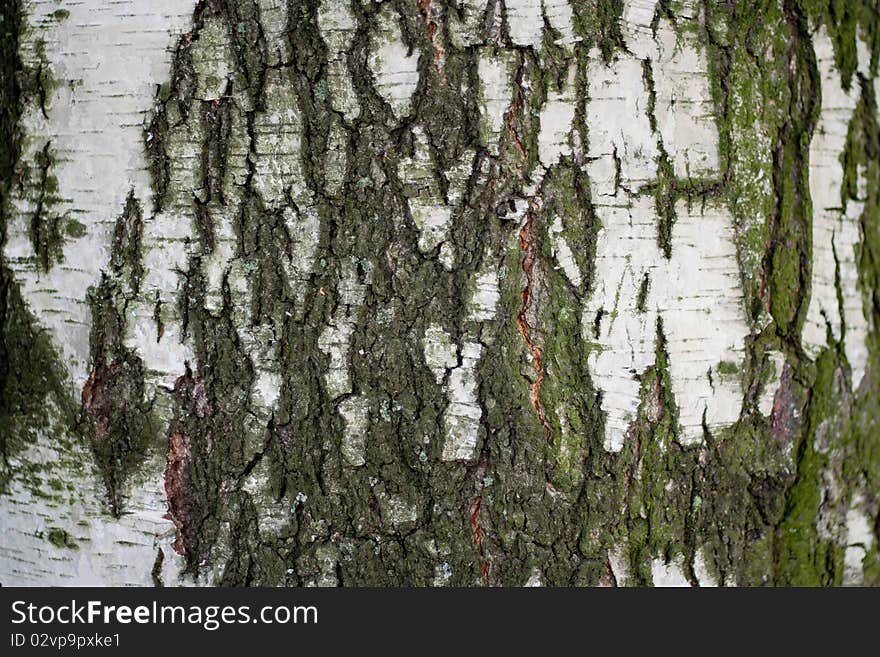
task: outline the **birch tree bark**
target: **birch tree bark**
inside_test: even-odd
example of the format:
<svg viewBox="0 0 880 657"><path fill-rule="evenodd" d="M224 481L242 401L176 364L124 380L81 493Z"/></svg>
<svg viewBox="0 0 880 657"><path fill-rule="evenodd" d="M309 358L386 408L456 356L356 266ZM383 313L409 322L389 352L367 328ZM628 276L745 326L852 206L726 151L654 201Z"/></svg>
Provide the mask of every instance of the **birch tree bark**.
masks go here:
<svg viewBox="0 0 880 657"><path fill-rule="evenodd" d="M880 584L880 122L880 10L875 0L262 0L138 1L2 0L0 95L0 583L25 585L809 585Z"/></svg>

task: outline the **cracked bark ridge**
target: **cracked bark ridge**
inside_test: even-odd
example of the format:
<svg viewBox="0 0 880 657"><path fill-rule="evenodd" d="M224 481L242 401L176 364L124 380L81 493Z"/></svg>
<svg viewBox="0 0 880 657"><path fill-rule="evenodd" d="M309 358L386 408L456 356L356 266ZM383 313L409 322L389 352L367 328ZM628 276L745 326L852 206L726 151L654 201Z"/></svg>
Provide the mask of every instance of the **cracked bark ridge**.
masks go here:
<svg viewBox="0 0 880 657"><path fill-rule="evenodd" d="M4 11L1 142L0 375L4 496L10 547L0 548L3 582L68 582L254 585L723 585L879 583L878 557L878 308L878 18L871 2L856 2L842 15L835 3L792 0L668 1L467 0L462 2L215 0L141 7L132 0L99 7L90 0L57 18L50 0L29 0ZM26 528L30 517L40 518L42 535ZM113 65L96 69L90 51ZM113 76L117 63L136 73Z"/></svg>

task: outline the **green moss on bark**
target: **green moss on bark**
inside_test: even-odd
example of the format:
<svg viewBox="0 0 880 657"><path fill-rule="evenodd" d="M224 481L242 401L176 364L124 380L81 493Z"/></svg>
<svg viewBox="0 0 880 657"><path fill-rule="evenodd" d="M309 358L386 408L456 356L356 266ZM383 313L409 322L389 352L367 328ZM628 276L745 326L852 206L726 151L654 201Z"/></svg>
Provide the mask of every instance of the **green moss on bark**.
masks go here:
<svg viewBox="0 0 880 657"><path fill-rule="evenodd" d="M819 89L808 24L818 18L829 23L842 73L863 92L844 155L844 203L859 197L859 171L869 180L861 224L860 280L872 328L878 319L878 133L872 85L854 70L856 25L875 51L877 18L835 2L701 3L705 22L679 20L679 3L663 2L657 12L707 47L722 155L718 179L676 179L669 158L662 154L655 186L659 244L669 258L676 200L727 202L732 212L750 332L742 366L721 361L718 374L743 381L744 411L733 427L705 432L700 446L681 445L664 327L656 326L655 365L634 375L641 383L639 408L619 455L604 450L602 400L588 373L592 328L581 326L583 297L594 287L597 222L584 169L585 54L596 45L607 62L624 45L619 0L575 4L576 46L561 46L550 29L539 48L516 48L487 22L476 30L480 39L513 50L515 92L494 157L479 133L477 48L446 42L439 56L435 47L454 9L443 4L429 21L415 3L353 4L354 34L346 60L360 114L350 121L334 111L317 1L290 4L282 43L274 43L257 2L200 1L144 136L155 187L154 211L176 211L193 223L177 304L183 337L196 357L180 366L166 426L148 400L143 363L124 341L131 309L146 275L140 254L149 218L131 195L115 225L109 271L88 294L92 310L91 373L83 395L83 421L114 512L124 510L126 484L155 449L166 452L165 486L178 549L196 579L211 571L221 585L393 584L520 585L537 575L543 583L585 585L614 581L610 556L620 550L632 584L651 584L656 563L680 563L685 579L696 584L698 554L717 581L744 585L841 583L844 548L839 519L860 492L876 530L880 460L876 433L878 336L871 328L869 373L857 391L840 345L833 344L812 362L798 340L809 293L811 219L807 165ZM49 341L29 315L8 270L0 260L2 343L0 415L5 460L25 443L6 429L42 430L36 401L50 394L62 400L62 377ZM475 343L482 354L475 371L480 423L473 460L443 461L448 371L439 383L424 360L424 335L439 325L456 345ZM266 89L279 80L302 127L297 182L277 199L265 198L257 182L257 118L270 107ZM391 12L406 46L423 54L411 115L399 120L373 85L368 54L378 11ZM409 203L419 192L402 163L415 154L417 129L428 143L432 192L452 209L447 244L455 258L452 268L422 250ZM579 100L571 153L545 171L537 157L541 107L551 91L560 91L572 65ZM54 263L62 235L82 230L43 211L53 194L48 143L32 237L44 270ZM202 101L196 94L203 65L192 49L228 48L208 38L207 26L230 42L232 71L220 98ZM344 322L352 330L344 360L351 386L339 394L326 380L331 358L321 347L324 328ZM16 180L18 102L0 104L0 175L5 192ZM273 408L261 406L254 389L265 363L252 347L256 335L265 340L282 388ZM366 414L362 466L344 458L348 427L340 405L356 399ZM318 219L313 267L298 279L289 268L301 238L294 226L310 212ZM474 319L471 301L476 276L497 271L499 301L492 319ZM549 228L557 218L583 280L574 283L558 266ZM232 265L221 273L219 295L208 280L224 239L221 221L232 222ZM3 89L19 99L14 73L17 44L4 42ZM183 148L195 150L191 186L173 175ZM777 375L782 378L768 417L757 410L758 397ZM880 578L876 542L865 558L866 583ZM646 274L635 305L644 314L651 282ZM331 152L342 173L335 189L329 179ZM352 285L364 287L362 300L344 307ZM842 496L826 494L837 480L848 483ZM783 372L772 371L775 353L784 354ZM242 178L229 182L243 150ZM52 534L46 540L69 548L66 536ZM465 169L464 184L453 181L452 168Z"/></svg>
<svg viewBox="0 0 880 657"><path fill-rule="evenodd" d="M25 70L17 52L24 29L22 10L19 0L7 0L0 12L0 86L0 459L0 488L4 490L15 473L14 456L36 440L39 433L60 433L73 424L75 413L74 403L64 383L64 371L50 338L32 316L3 254L7 233L7 224L10 213L10 193L13 185L21 183L19 158L22 138L19 123L22 107L29 92L27 87L32 73Z"/></svg>

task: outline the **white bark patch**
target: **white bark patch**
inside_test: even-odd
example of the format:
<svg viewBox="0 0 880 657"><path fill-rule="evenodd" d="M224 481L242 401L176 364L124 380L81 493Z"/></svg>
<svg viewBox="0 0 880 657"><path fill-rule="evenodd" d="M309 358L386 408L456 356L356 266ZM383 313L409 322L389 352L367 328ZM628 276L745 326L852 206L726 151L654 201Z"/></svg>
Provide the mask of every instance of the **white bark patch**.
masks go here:
<svg viewBox="0 0 880 657"><path fill-rule="evenodd" d="M383 521L397 528L415 523L418 518L418 511L416 507L403 497L389 494L382 490L377 493L378 502Z"/></svg>
<svg viewBox="0 0 880 657"><path fill-rule="evenodd" d="M480 29L481 21L489 0L459 0L458 5L458 11L449 12L447 20L451 43L458 48L465 48L477 44L480 40ZM496 14L498 9L496 5Z"/></svg>
<svg viewBox="0 0 880 657"><path fill-rule="evenodd" d="M715 577L711 574L708 566L706 562L704 553L702 548L698 548L695 555L693 565L694 574L700 587L718 587L718 583Z"/></svg>
<svg viewBox="0 0 880 657"><path fill-rule="evenodd" d="M349 346L356 320L356 315L365 298L366 284L359 281L354 262L347 264L341 276L338 291L339 298L330 322L324 329L318 339L318 347L331 358L325 378L328 396L333 399L352 391L348 363Z"/></svg>
<svg viewBox="0 0 880 657"><path fill-rule="evenodd" d="M242 348L248 355L255 368L254 393L257 408L265 413L274 407L280 395L282 383L282 377L277 365L279 359L278 342L275 338L274 327L270 324L256 324L253 320L250 303L235 303L232 308L232 322L241 342ZM249 269L256 267L256 262L237 259L231 263L227 270L227 278L232 299L247 299L251 293L251 287L248 278Z"/></svg>
<svg viewBox="0 0 880 657"><path fill-rule="evenodd" d="M204 258L204 270L207 284L205 307L213 312L218 312L223 304L222 288L224 272L234 256L237 243L234 224L239 208L240 199L248 176L248 155L250 148L250 140L247 130L247 118L239 112L231 112L230 133L226 151L226 170L222 182L223 196L227 201L227 205L212 204L210 209L214 224L214 251Z"/></svg>
<svg viewBox="0 0 880 657"><path fill-rule="evenodd" d="M727 370L742 367L744 339L748 332L741 306L742 302L730 216L723 209L707 208L704 213L690 212L683 201L675 205L678 217L673 229L673 258L666 261L656 244L656 227L651 200L638 199L632 209L606 208L608 220L598 239L596 265L597 269L596 288L585 307L585 327L599 326L598 345L590 355L591 369L603 394L603 408L607 414L605 448L618 452L639 404L640 383L636 377L654 363L657 314L662 318L669 356L670 375L679 413L680 441L685 444L696 444L702 439L704 418L710 430L721 428L737 421L743 397L738 376L727 375ZM645 276L649 276L644 312L636 307ZM703 235L713 235L713 241L700 240Z"/></svg>
<svg viewBox="0 0 880 657"><path fill-rule="evenodd" d="M187 270L192 237L196 229L192 206L193 196L201 195L201 135L185 123L169 129L167 148L170 159L168 194L162 212L144 218L141 255L145 275L140 287L140 295L128 304L125 343L143 359L146 370L145 382L149 396L157 385L170 389L178 377L184 373L186 363L195 361L192 342L182 334L178 301L183 280L179 273ZM216 257L220 258L233 247L221 219L219 248ZM209 262L206 269L219 288L219 281ZM207 49L210 38L201 43L202 49ZM209 302L217 299L209 292ZM239 163L232 157L232 167Z"/></svg>
<svg viewBox="0 0 880 657"><path fill-rule="evenodd" d="M758 408L762 415L766 416L770 416L773 410L776 395L780 385L780 381L785 362L784 353L773 351L768 354L769 365L772 371L763 385L758 401Z"/></svg>
<svg viewBox="0 0 880 657"><path fill-rule="evenodd" d="M618 193L615 154L620 166L620 177L629 191L636 192L656 175L658 151L656 145L656 136L652 133L647 112L649 96L644 82L641 61L623 53L609 66L605 66L597 49L589 52L587 75L589 90L589 101L586 106L586 122L589 127L588 169L592 188L597 197L595 201L601 205L610 202L600 197L614 196Z"/></svg>
<svg viewBox="0 0 880 657"><path fill-rule="evenodd" d="M662 559L656 558L651 562L652 579L655 587L691 587L690 583L685 576L681 565L675 561L671 561L667 563Z"/></svg>
<svg viewBox="0 0 880 657"><path fill-rule="evenodd" d="M193 229L191 216L175 212L161 213L145 220L142 247L142 257L145 274L139 298L129 305L130 315L126 324L125 346L135 350L145 366L145 381L151 387L158 385L172 389L177 378L185 372L185 363L195 361L193 346L181 333L180 316L177 301L182 281L177 271L186 271L188 254L187 241ZM160 338L155 318L157 303L159 310L158 315L164 329Z"/></svg>
<svg viewBox="0 0 880 657"><path fill-rule="evenodd" d="M57 209L86 225L86 235L64 245L64 263L38 276L34 270L26 223L12 224L7 249L14 270L23 273L22 289L34 312L48 327L69 364L77 388L84 383L88 358L88 306L82 297L105 264L113 226L132 188L145 210L141 251L145 274L138 297L128 302L125 341L144 361L147 398L154 397L156 385L171 388L195 355L188 338L182 336L178 306L181 282L178 272L187 269L194 247L193 195L203 199L201 153L203 134L199 121L180 122L176 107L168 106L170 129L166 144L170 160L168 192L163 212L149 217L150 181L143 155L143 127L153 106L156 85L166 79L174 44L191 23L192 3L157 2L146 9L126 0L106 7L91 1L72 6L61 31L45 21L30 31L21 51L28 64L37 67L36 41L45 39L48 64L58 84L52 88L48 121L38 107L25 108L25 132L48 136L55 159L49 174L58 178L61 201ZM320 226L299 164L301 131L296 99L284 70L271 69L266 79L267 109L255 114L256 157L254 182L270 209L286 204L285 193L291 193L300 211L284 210L292 245L290 256L282 262L295 298L302 300L301 282L311 271ZM222 305L222 281L227 274L238 297L250 296L247 272L255 263L234 261L236 239L233 224L248 169L249 138L243 114L233 111L222 187L229 208L210 205L216 248L202 260L207 283L206 307L215 313ZM220 19L208 18L188 46L195 72L195 103L223 98L234 72L234 56L228 29ZM269 410L275 405L281 388L272 326L252 327L245 304L234 309L234 324L256 369L253 399L258 409ZM259 5L272 61L285 57L286 5L266 0ZM25 218L34 213L23 198L15 202ZM28 14L39 17L48 3L35 3ZM34 139L29 158L47 142ZM234 102L244 111L242 92L237 90ZM40 282L30 295L28 278Z"/></svg>
<svg viewBox="0 0 880 657"><path fill-rule="evenodd" d="M580 269L568 244L564 236L564 230L561 219L557 216L555 217L548 230L551 240L553 254L558 264L562 269L569 281L576 287L580 287L582 283L582 277Z"/></svg>
<svg viewBox="0 0 880 657"><path fill-rule="evenodd" d="M560 158L571 155L571 146L569 141L572 130L576 101L574 84L576 71L575 65L570 65L566 82L562 91L550 90L546 101L540 113L540 129L538 137L538 151L541 164L545 167L549 167L557 163Z"/></svg>
<svg viewBox="0 0 880 657"><path fill-rule="evenodd" d="M713 105L709 85L707 61L702 47L693 36L679 36L671 24L665 20L661 20L657 29L657 53L652 65L652 70L656 93L655 115L658 129L667 152L672 162L675 176L681 178L714 175L718 168L718 132L714 120Z"/></svg>
<svg viewBox="0 0 880 657"><path fill-rule="evenodd" d="M146 475L126 486L126 513L116 520L108 515L101 497L94 492L104 490L104 482L94 469L91 451L73 440L59 450L59 438L63 444L70 438L61 426L56 426L47 434L42 433L24 452L10 457L13 477L0 509L0 526L3 530L3 539L0 543L0 579L6 585L29 586L152 586L151 569L160 548L165 556L163 577L166 584L179 584L177 577L184 564L172 549L176 529L165 516L167 507L161 474L162 463L150 462L141 470ZM51 401L47 399L47 413L58 413Z"/></svg>
<svg viewBox="0 0 880 657"><path fill-rule="evenodd" d="M231 40L225 21L218 15L207 18L198 33L198 39L194 41L190 47L191 59L197 82L195 94L196 98L206 101L219 99L223 96L234 70L234 57Z"/></svg>
<svg viewBox="0 0 880 657"><path fill-rule="evenodd" d="M727 368L740 370L744 357L744 343L749 331L745 320L731 217L726 209L707 207L703 213L681 201L676 204L677 219L673 228L672 260L663 261L655 283L659 309L664 320L672 385L678 407L683 443L697 444L702 438L704 421L711 432L729 425L738 420L743 398L739 375L725 375Z"/></svg>
<svg viewBox="0 0 880 657"><path fill-rule="evenodd" d="M543 0L544 8L544 13L551 27L560 33L561 37L553 43L564 47L570 51L573 44L577 42L581 41L581 37L575 36L573 21L573 11L569 0Z"/></svg>
<svg viewBox="0 0 880 657"><path fill-rule="evenodd" d="M500 293L497 268L493 266L487 266L474 277L473 292L468 305L469 310L468 319L479 322L490 321L495 318L497 305L500 298Z"/></svg>
<svg viewBox="0 0 880 657"><path fill-rule="evenodd" d="M427 327L423 343L423 351L426 364L439 384L446 380L445 391L449 403L444 413L445 440L442 452L442 460L470 460L474 458L482 412L478 400L478 387L475 370L483 349L479 343L465 340L461 345L460 352L453 339L440 325L432 324Z"/></svg>
<svg viewBox="0 0 880 657"><path fill-rule="evenodd" d="M339 404L338 409L345 422L345 428L341 450L343 458L349 466L362 466L365 462L366 436L369 426L369 418L370 404L369 399L362 396L354 396L343 400Z"/></svg>
<svg viewBox="0 0 880 657"><path fill-rule="evenodd" d="M651 132L642 60L623 53L607 67L594 49L588 60L589 95L586 110L590 130L587 163L596 211L602 224L597 243L595 283L584 309L584 337L594 345L589 357L590 369L603 395L602 407L606 414L604 446L611 451L619 451L640 403L640 375L655 362L657 319L661 317L669 354L670 376L679 414L680 442L693 445L703 438L703 419L712 431L737 421L743 398L738 376L729 374L741 367L748 328L744 317L731 216L724 208L708 206L703 210L679 200L671 236L671 259L666 259L657 243L657 219L654 198L636 193L655 178L658 154L657 135ZM653 67L657 96L658 126L664 145L674 162L676 175L717 174L717 131L711 121L704 56L686 43L673 50L675 35L661 22L657 43L650 39L648 8L641 2L626 5L625 26L634 51L657 57ZM696 90L695 101L678 102L687 86Z"/></svg>
<svg viewBox="0 0 880 657"><path fill-rule="evenodd" d="M368 59L368 65L374 77L374 85L377 91L391 107L395 117L399 119L407 117L411 111L411 99L418 85L419 79L418 62L420 53L415 50L411 52L403 42L397 17L387 5L377 17L377 29L373 32Z"/></svg>
<svg viewBox="0 0 880 657"><path fill-rule="evenodd" d="M334 110L343 114L346 121L350 123L360 115L360 108L347 65L346 56L356 29L356 21L346 3L324 0L320 6L318 14L319 30L328 50L328 67L327 76L332 106Z"/></svg>
<svg viewBox="0 0 880 657"><path fill-rule="evenodd" d="M408 194L412 195L409 201L410 213L419 232L418 246L423 253L433 252L437 247L447 241L453 213L453 208L445 203L441 196L430 152L427 136L421 127L415 127L413 131L414 141L414 153L412 158L402 158L398 167L399 176L406 185Z"/></svg>
<svg viewBox="0 0 880 657"><path fill-rule="evenodd" d="M603 394L602 407L606 414L604 446L607 450L618 451L622 448L625 434L638 409L640 384L636 377L655 362L656 311L653 304L640 313L636 307L637 296L645 274L655 278L657 265L662 256L656 246L656 231L652 200L638 197L631 208L607 206L597 209L603 225L597 241L595 288L585 304L583 325L588 332L598 325L598 334L589 333L585 339L594 343L589 359L590 370Z"/></svg>
<svg viewBox="0 0 880 657"><path fill-rule="evenodd" d="M257 112L254 119L255 159L254 186L270 209L286 205L285 191L289 190L297 204L310 200L310 192L306 185L300 161L302 134L302 124L296 94L286 69L269 69L266 76L265 90L266 106L264 111Z"/></svg>
<svg viewBox="0 0 880 657"><path fill-rule="evenodd" d="M205 308L215 313L219 312L223 305L223 279L235 255L237 240L234 229L236 207L231 213L228 208L218 206L212 208L212 215L215 244L213 251L204 258L203 270L206 281Z"/></svg>
<svg viewBox="0 0 880 657"><path fill-rule="evenodd" d="M640 59L646 59L652 55L655 48L652 25L656 9L657 0L625 0L621 24L621 29L628 51Z"/></svg>
<svg viewBox="0 0 880 657"><path fill-rule="evenodd" d="M844 172L840 158L845 148L849 126L858 100L858 86L854 81L848 92L843 89L840 74L835 65L833 44L823 25L815 34L813 40L821 84L821 109L809 150L809 184L813 211L811 296L802 336L803 345L814 356L825 346L828 326L835 339L840 339L845 327L844 349L852 370L852 386L857 388L864 374L867 355L866 339L868 330L858 280L856 253L860 243L859 220L866 196L866 184L863 171L859 171L858 190L859 201L850 200L842 208L841 193ZM843 318L838 303L838 267L840 291L843 297Z"/></svg>
<svg viewBox="0 0 880 657"><path fill-rule="evenodd" d="M543 585L541 570L534 566L528 578L523 586L532 588L542 587Z"/></svg>
<svg viewBox="0 0 880 657"><path fill-rule="evenodd" d="M254 389L257 396L256 405L263 410L273 409L279 399L283 382L282 375L271 366L256 367ZM265 362L268 360L265 356L261 360ZM273 355L276 355L273 349ZM271 363L274 361L267 361Z"/></svg>
<svg viewBox="0 0 880 657"><path fill-rule="evenodd" d="M479 402L476 370L483 348L481 343L464 338L458 349L451 337L440 325L432 324L426 329L423 345L425 361L438 384L446 380L445 391L449 404L443 414L445 440L441 457L444 461L469 460L475 459L482 412ZM476 273L471 283L472 294L468 304L468 321L477 322L494 321L500 296L497 267L487 265L481 271Z"/></svg>
<svg viewBox="0 0 880 657"><path fill-rule="evenodd" d="M618 587L626 586L629 575L628 559L626 555L625 546L619 546L608 552L608 563Z"/></svg>
<svg viewBox="0 0 880 657"><path fill-rule="evenodd" d="M482 145L486 146L491 154L498 156L500 137L505 130L505 115L512 101L513 95L513 71L516 59L514 53L509 51L498 51L493 48L481 48L478 63L480 122L480 133Z"/></svg>
<svg viewBox="0 0 880 657"><path fill-rule="evenodd" d="M452 576L453 572L448 562L445 561L434 566L434 577L432 581L432 586L437 587L442 587L447 585Z"/></svg>
<svg viewBox="0 0 880 657"><path fill-rule="evenodd" d="M302 303L304 297L306 284L310 276L314 271L315 258L320 236L320 220L316 207L312 206L303 206L297 211L290 208L285 208L283 215L290 244L289 257L284 260L282 264L295 297L295 312L301 315Z"/></svg>
<svg viewBox="0 0 880 657"><path fill-rule="evenodd" d="M857 67L857 72L867 79L871 79L872 77L870 69L871 59L872 55L870 45L859 36L856 39ZM853 79L853 83L855 84L855 79Z"/></svg>
<svg viewBox="0 0 880 657"><path fill-rule="evenodd" d="M449 238L449 231L454 220L454 213L462 208L468 181L473 173L476 156L476 151L472 149L465 149L456 161L449 166L446 172L447 185L445 206L450 209L450 217L442 229L443 240L440 244L438 259L445 268L451 271L455 263L455 250L452 242Z"/></svg>
<svg viewBox="0 0 880 657"><path fill-rule="evenodd" d="M843 584L848 585L859 585L863 583L863 561L867 551L873 547L874 535L870 519L863 510L864 498L858 493L854 498L852 504L846 515L846 546L844 556Z"/></svg>
<svg viewBox="0 0 880 657"><path fill-rule="evenodd" d="M169 161L173 163L168 172L168 188L163 204L164 211L178 213L192 217L193 196L198 196L204 200L202 186L202 146L203 134L195 121L184 123L176 106L171 106L168 122L170 126L166 144L166 151Z"/></svg>
<svg viewBox="0 0 880 657"><path fill-rule="evenodd" d="M455 162L451 163L446 173L448 183L447 196L451 205L458 205L464 198L468 181L474 169L474 164L476 156L476 151L472 149L464 149L461 155Z"/></svg>
<svg viewBox="0 0 880 657"><path fill-rule="evenodd" d="M323 173L325 190L328 195L338 197L344 190L344 186L347 162L347 132L342 128L341 121L334 119L332 121L325 152Z"/></svg>
<svg viewBox="0 0 880 657"><path fill-rule="evenodd" d="M43 210L78 221L86 227L84 236L64 240L62 264L53 266L48 273L37 271L29 238L29 225L36 208L32 192L37 180L24 181L28 198L22 198L13 185L5 255L30 309L52 336L78 390L86 382L89 353L90 312L83 293L98 281L101 270L107 263L113 227L131 189L143 203L152 196L144 152L142 127L158 85L166 79L176 36L190 25L194 2L164 0L148 3L126 0L110 3L88 0L64 6L71 13L62 21L42 20L59 7L53 0L27 2L28 29L23 32L20 52L25 65L36 69L40 63L36 44L43 40L47 67L57 84L47 92L48 121L37 106L24 107L21 124L25 137L21 157L35 171L34 155L50 140L54 159L48 174L56 176L60 201ZM137 39L133 38L131 25L136 25Z"/></svg>
<svg viewBox="0 0 880 657"><path fill-rule="evenodd" d="M854 389L858 388L865 374L868 355L867 337L871 327L867 321L864 309L862 289L859 282L858 253L861 249L860 221L867 197L867 183L865 166L859 165L857 175L858 200L849 199L846 204L839 231L835 233L834 240L840 271L839 275L845 325L844 350L852 371L852 384Z"/></svg>
<svg viewBox="0 0 880 657"><path fill-rule="evenodd" d="M543 37L543 23L542 0L506 0L505 5L508 30L511 41L515 44L521 46L530 46L540 49L540 44Z"/></svg>
<svg viewBox="0 0 880 657"><path fill-rule="evenodd" d="M447 371L455 367L458 363L457 348L450 335L440 326L432 323L426 330L423 348L425 363L432 372L438 384L442 383Z"/></svg>
<svg viewBox="0 0 880 657"><path fill-rule="evenodd" d="M478 400L478 387L475 370L483 349L479 343L466 341L461 345L461 365L452 369L447 386L449 404L444 414L444 424L446 439L443 446L442 457L443 461L460 460L470 460L474 458L482 412Z"/></svg>
<svg viewBox="0 0 880 657"><path fill-rule="evenodd" d="M190 254L196 249L192 196L202 193L193 187L199 182L201 134L184 124L171 130L167 148L183 158L175 157L170 166L170 207L163 213L145 220L143 246L146 273L139 298L131 304L133 321L128 321L127 343L142 356L148 369L147 384L171 387L187 361L194 362L191 345L181 343L178 304L180 281L178 272L186 270ZM295 98L282 71L272 71L267 78L267 110L255 113L255 185L269 208L284 206L282 214L290 245L280 264L299 312L302 307L305 281L312 271L320 227L310 190L306 187L299 162L301 129ZM251 276L259 264L254 258L236 258L237 240L234 226L239 214L242 185L247 176L248 143L247 126L241 112L232 112L227 168L222 182L227 205L209 203L215 241L214 249L201 260L206 282L206 310L217 313L223 308L223 282L227 279L234 299L251 297ZM282 379L278 366L278 322L257 324L252 320L250 304L234 303L231 317L243 348L255 366L254 404L264 416L273 409L281 393ZM216 50L227 47L210 36L196 39L192 48L199 44L207 61L217 62ZM161 336L154 318L157 298L160 302ZM287 192L296 200L298 211L286 206Z"/></svg>
<svg viewBox="0 0 880 657"><path fill-rule="evenodd" d="M257 0L259 12L261 30L267 43L267 65L276 66L288 62L290 58L290 49L287 37L288 23L288 3L284 0Z"/></svg>
<svg viewBox="0 0 880 657"><path fill-rule="evenodd" d="M130 304L133 321L127 322L127 344L141 355L148 369L147 384L172 387L187 361L194 362L192 345L181 343L178 303L181 283L178 272L187 269L189 256L197 249L192 197L199 194L201 134L198 129L183 124L170 130L168 149L175 154L170 167L169 206L163 213L145 220L143 246L146 275L139 298ZM311 274L320 230L319 220L301 170L300 155L302 128L294 95L284 70L270 70L266 81L267 109L255 113L254 183L269 208L283 208L282 214L290 245L280 264L285 273L297 313L301 310L306 278ZM202 259L206 283L206 310L219 313L223 305L223 282L227 279L234 299L251 297L251 276L259 264L254 258L236 258L237 240L234 226L239 214L242 189L248 170L248 127L241 113L233 111L226 169L222 183L227 204L209 203L215 241L214 249ZM280 395L283 378L278 368L278 317L275 322L257 324L253 320L249 304L235 303L232 309L232 322L244 348L255 368L253 404L263 416L272 411ZM200 56L210 71L228 47L222 27L208 28L208 34L195 40L192 47L202 49ZM153 317L158 299L162 330L161 334ZM287 207L287 193L294 197L298 210Z"/></svg>

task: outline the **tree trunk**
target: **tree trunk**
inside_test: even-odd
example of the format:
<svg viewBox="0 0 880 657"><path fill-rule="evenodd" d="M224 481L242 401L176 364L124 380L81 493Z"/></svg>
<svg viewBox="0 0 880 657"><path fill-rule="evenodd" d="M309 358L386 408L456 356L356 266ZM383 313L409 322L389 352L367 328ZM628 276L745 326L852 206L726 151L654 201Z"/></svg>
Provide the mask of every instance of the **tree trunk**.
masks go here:
<svg viewBox="0 0 880 657"><path fill-rule="evenodd" d="M799 585L880 584L880 125L880 17L876 0L392 0L221 0L87 1L2 0L0 128L0 500L0 580L3 584L430 585Z"/></svg>

